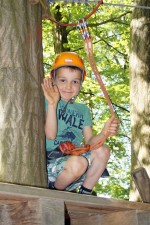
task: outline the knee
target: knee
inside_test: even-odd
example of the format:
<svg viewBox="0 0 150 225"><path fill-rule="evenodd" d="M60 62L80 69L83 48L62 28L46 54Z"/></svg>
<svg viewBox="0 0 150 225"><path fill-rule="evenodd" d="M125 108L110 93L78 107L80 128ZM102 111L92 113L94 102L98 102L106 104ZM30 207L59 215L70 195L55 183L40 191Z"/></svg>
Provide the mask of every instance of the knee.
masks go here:
<svg viewBox="0 0 150 225"><path fill-rule="evenodd" d="M108 160L110 157L110 150L108 146L107 145L103 145L95 151L97 159L98 158L102 158Z"/></svg>
<svg viewBox="0 0 150 225"><path fill-rule="evenodd" d="M109 158L110 156L110 149L107 145L103 145L102 148L102 153L103 151L105 155Z"/></svg>
<svg viewBox="0 0 150 225"><path fill-rule="evenodd" d="M71 159L71 163L69 164L69 168L68 168L72 173L74 176L74 177L78 178L82 175L84 174L84 173L87 169L88 165L88 161L82 156L72 156Z"/></svg>

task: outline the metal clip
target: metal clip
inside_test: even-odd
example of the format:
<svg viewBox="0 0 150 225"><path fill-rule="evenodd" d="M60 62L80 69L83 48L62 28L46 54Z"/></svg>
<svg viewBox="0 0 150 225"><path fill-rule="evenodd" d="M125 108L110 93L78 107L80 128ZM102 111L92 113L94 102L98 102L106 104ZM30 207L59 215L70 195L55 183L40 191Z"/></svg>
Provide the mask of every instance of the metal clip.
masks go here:
<svg viewBox="0 0 150 225"><path fill-rule="evenodd" d="M84 40L87 38L90 38L90 34L88 30L87 24L85 20L85 19L78 21L78 25L77 25Z"/></svg>
<svg viewBox="0 0 150 225"><path fill-rule="evenodd" d="M78 23L77 27L78 27L83 39L85 40L85 37L82 25L80 21L78 21Z"/></svg>
<svg viewBox="0 0 150 225"><path fill-rule="evenodd" d="M86 19L83 19L83 23L82 24L84 32L85 37L90 38L90 34L88 30L87 24L85 20Z"/></svg>

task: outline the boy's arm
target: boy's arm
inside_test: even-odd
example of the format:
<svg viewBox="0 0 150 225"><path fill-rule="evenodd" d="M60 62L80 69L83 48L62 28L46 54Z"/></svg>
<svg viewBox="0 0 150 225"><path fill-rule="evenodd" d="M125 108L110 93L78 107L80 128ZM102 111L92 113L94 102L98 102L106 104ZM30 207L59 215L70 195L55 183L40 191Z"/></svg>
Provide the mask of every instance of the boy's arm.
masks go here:
<svg viewBox="0 0 150 225"><path fill-rule="evenodd" d="M118 126L119 122L118 120L114 118L110 118L105 124L103 128L99 134L95 135L93 135L92 128L93 127L88 126L84 127L83 131L84 141L85 139L85 144L89 144L92 145L98 142L106 133L107 131L109 135L107 136L112 136L116 135L116 134L118 130Z"/></svg>
<svg viewBox="0 0 150 225"><path fill-rule="evenodd" d="M47 138L51 140L54 140L56 138L57 132L57 120L56 111L57 105L56 107L52 105L48 104L48 111L46 113L45 129L45 133L46 137Z"/></svg>
<svg viewBox="0 0 150 225"><path fill-rule="evenodd" d="M85 128L84 126L83 133L85 145L86 144L92 145L98 142L103 136L104 135L102 131L98 134L97 135L93 135L92 128L93 127L87 126Z"/></svg>
<svg viewBox="0 0 150 225"><path fill-rule="evenodd" d="M57 132L57 115L56 110L57 112L57 106L60 96L59 92L57 88L57 86L53 86L51 80L49 78L45 78L43 81L42 86L42 90L43 88L44 95L48 102L48 109L46 114L45 129L45 133L47 138L52 140L56 138Z"/></svg>

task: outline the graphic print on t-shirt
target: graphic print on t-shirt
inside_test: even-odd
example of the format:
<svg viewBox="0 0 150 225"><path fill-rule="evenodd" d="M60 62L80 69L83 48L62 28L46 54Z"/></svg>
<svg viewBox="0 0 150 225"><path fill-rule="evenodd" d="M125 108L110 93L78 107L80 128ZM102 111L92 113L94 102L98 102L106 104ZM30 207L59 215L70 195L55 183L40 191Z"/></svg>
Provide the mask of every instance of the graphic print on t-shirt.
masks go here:
<svg viewBox="0 0 150 225"><path fill-rule="evenodd" d="M67 108L64 112L63 108L60 107L58 110L58 116L57 114L58 119L58 123L59 131L57 135L57 137L54 141L54 145L56 146L62 143L63 142L68 141L79 144L81 141L83 139L79 138L80 137L82 137L82 133L84 121L83 114L75 109L70 110L70 109ZM80 139L80 142L78 140Z"/></svg>
<svg viewBox="0 0 150 225"><path fill-rule="evenodd" d="M65 112L61 109L59 109L58 114L58 121L61 121L59 120L66 122L64 123L68 126L82 130L83 128L84 121L83 114L80 114L73 110L73 111L68 110Z"/></svg>
<svg viewBox="0 0 150 225"><path fill-rule="evenodd" d="M64 129L62 134L58 136L61 140L61 137L63 141L64 140L68 139L68 141L73 142L73 141L76 137L74 133L70 130L69 131L69 127L67 128L65 130Z"/></svg>

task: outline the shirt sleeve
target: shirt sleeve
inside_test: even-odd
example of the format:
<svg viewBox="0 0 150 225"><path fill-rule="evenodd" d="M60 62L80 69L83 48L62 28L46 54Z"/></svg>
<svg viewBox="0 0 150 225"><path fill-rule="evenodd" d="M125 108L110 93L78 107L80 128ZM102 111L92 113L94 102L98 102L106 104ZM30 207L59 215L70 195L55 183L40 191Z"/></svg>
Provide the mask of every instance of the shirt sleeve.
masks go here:
<svg viewBox="0 0 150 225"><path fill-rule="evenodd" d="M87 126L92 126L92 121L91 114L89 109L85 104L85 108L84 111L85 109L84 118L84 127Z"/></svg>

